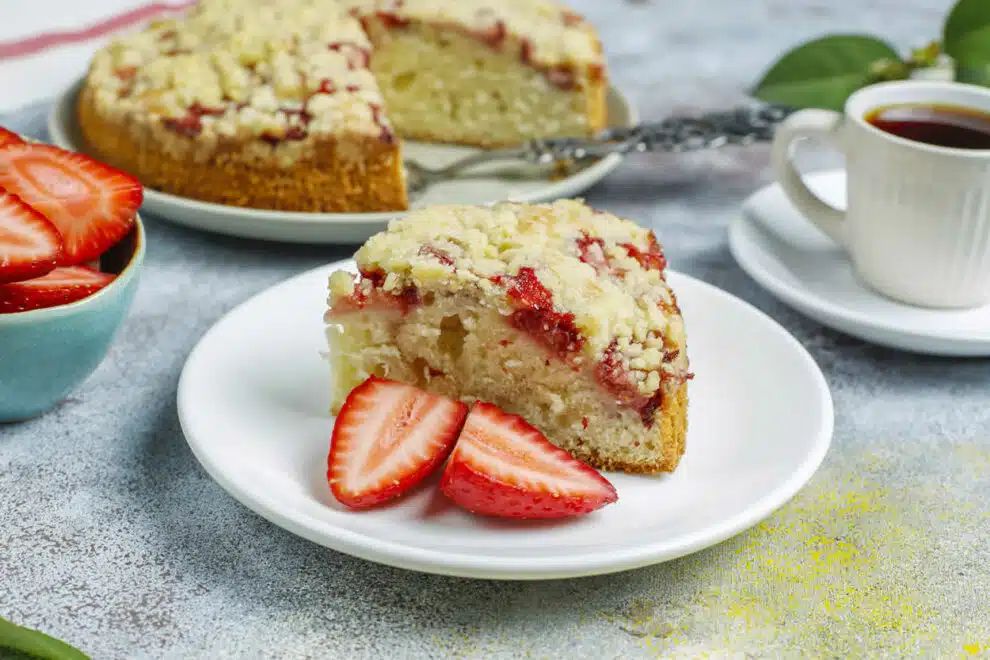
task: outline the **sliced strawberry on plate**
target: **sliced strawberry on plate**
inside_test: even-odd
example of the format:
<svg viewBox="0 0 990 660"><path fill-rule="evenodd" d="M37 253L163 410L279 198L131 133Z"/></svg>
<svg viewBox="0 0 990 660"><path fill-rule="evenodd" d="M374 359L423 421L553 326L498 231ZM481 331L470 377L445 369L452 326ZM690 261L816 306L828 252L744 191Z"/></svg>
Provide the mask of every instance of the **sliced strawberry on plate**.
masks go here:
<svg viewBox="0 0 990 660"><path fill-rule="evenodd" d="M442 396L431 394L410 385L371 376L349 394L337 417L332 435L327 476L332 493L340 502L352 508L367 508L401 496L431 473L446 459L454 445L467 413L467 405Z"/></svg>
<svg viewBox="0 0 990 660"><path fill-rule="evenodd" d="M24 140L17 134L1 126L0 127L0 148L1 148L7 145L18 144L23 144Z"/></svg>
<svg viewBox="0 0 990 660"><path fill-rule="evenodd" d="M616 501L618 497L612 484L592 468L551 444L539 431L517 415L510 414L489 403L477 402L472 408L441 480L441 490L458 505L474 513L511 518L556 518L586 514Z"/></svg>
<svg viewBox="0 0 990 660"><path fill-rule="evenodd" d="M136 212L143 199L143 189L135 178L81 154L42 144L8 145L0 150L0 186L15 194L51 221L63 235L64 249L59 265L75 265L94 259L123 238L134 225Z"/></svg>
<svg viewBox="0 0 990 660"><path fill-rule="evenodd" d="M115 275L99 272L82 266L58 267L40 278L0 285L0 313L14 313L72 303L95 293L115 279Z"/></svg>
<svg viewBox="0 0 990 660"><path fill-rule="evenodd" d="M39 277L53 270L62 252L62 240L57 228L43 216L14 195L0 189L0 283L13 282Z"/></svg>

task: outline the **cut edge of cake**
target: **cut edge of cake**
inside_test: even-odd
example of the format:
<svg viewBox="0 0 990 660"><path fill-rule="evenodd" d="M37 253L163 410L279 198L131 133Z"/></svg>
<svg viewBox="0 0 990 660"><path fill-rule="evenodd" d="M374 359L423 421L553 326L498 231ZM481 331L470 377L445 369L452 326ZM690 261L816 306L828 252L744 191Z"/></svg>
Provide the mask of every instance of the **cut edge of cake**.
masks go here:
<svg viewBox="0 0 990 660"><path fill-rule="evenodd" d="M606 127L606 76L601 45L592 26L579 15L556 3L504 3L496 10L486 6L475 10L470 3L447 3L434 0L408 0L390 12L362 11L360 19L373 45L372 69L379 83L390 117L403 138L486 147L512 146L535 138L593 135Z"/></svg>

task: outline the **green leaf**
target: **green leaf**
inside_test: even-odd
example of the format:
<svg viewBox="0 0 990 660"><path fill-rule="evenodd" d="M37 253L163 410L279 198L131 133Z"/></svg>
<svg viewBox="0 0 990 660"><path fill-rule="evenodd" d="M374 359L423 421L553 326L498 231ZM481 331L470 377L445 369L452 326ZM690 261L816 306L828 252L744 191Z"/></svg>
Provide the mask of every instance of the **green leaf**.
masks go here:
<svg viewBox="0 0 990 660"><path fill-rule="evenodd" d="M840 111L849 95L876 80L877 69L886 66L888 70L900 68L906 77L906 68L894 48L882 40L863 35L833 35L810 41L788 52L771 67L752 91L753 96L767 102L788 105L798 108L815 107Z"/></svg>
<svg viewBox="0 0 990 660"><path fill-rule="evenodd" d="M90 660L87 655L65 643L39 631L18 626L0 617L0 651L5 649L22 653L26 656L43 660Z"/></svg>
<svg viewBox="0 0 990 660"><path fill-rule="evenodd" d="M960 82L974 84L984 86L990 86L990 62L985 62L980 65L975 65L965 61L956 63L955 72L955 80Z"/></svg>
<svg viewBox="0 0 990 660"><path fill-rule="evenodd" d="M985 0L959 0L947 16L943 29L943 49L958 62L969 68L978 68L990 63L990 3Z"/></svg>

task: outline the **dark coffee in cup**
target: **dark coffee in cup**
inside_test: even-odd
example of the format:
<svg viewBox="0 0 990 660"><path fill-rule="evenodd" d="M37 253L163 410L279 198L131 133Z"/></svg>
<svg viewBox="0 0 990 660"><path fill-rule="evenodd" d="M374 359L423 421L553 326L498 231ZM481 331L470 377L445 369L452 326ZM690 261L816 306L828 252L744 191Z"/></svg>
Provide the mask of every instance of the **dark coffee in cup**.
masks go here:
<svg viewBox="0 0 990 660"><path fill-rule="evenodd" d="M990 149L990 114L979 110L961 107L933 104L901 104L882 107L871 111L864 118L868 123L881 130L899 137L936 146L964 149Z"/></svg>

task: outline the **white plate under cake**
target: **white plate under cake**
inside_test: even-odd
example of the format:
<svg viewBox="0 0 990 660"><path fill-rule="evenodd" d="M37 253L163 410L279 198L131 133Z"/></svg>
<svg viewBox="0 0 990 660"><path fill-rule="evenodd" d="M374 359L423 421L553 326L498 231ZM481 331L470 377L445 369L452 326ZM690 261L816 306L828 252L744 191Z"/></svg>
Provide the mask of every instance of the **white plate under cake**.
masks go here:
<svg viewBox="0 0 990 660"><path fill-rule="evenodd" d="M316 543L359 557L409 569L462 576L509 579L544 579L612 572L671 559L717 543L760 521L795 494L816 470L826 452L832 431L832 406L826 382L811 357L782 327L748 304L698 280L667 270L666 279L676 293L689 334L692 373L687 450L675 472L656 476L608 473L619 494L619 501L584 518L552 523L490 519L463 511L428 484L390 506L356 513L333 498L327 483L327 451L334 420L328 413L333 373L319 356L327 349L323 317L328 276L339 269L357 274L357 265L350 260L314 269L264 291L223 317L193 349L182 372L178 393L178 414L189 445L208 473L237 500L272 522Z"/></svg>

